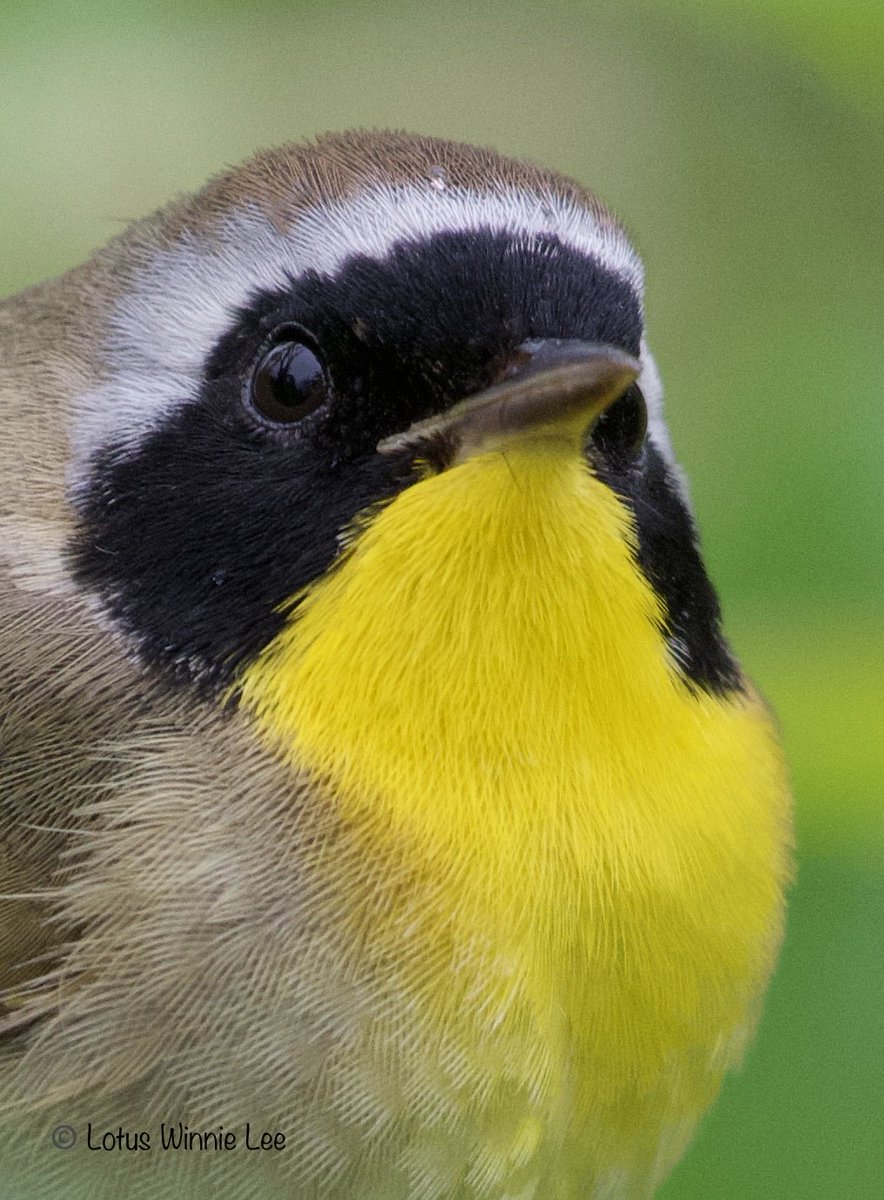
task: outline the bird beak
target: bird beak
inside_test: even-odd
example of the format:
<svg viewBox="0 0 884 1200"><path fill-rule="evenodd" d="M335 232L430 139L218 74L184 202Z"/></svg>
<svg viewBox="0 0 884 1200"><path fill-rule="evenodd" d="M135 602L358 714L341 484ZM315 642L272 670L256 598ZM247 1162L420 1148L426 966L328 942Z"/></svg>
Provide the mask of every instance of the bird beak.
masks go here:
<svg viewBox="0 0 884 1200"><path fill-rule="evenodd" d="M382 454L410 448L419 454L422 446L444 444L447 465L454 465L476 454L533 438L564 440L581 448L596 419L627 390L642 370L640 361L614 346L561 339L546 339L522 343L502 380L439 415L412 425L409 429L379 442L377 449Z"/></svg>

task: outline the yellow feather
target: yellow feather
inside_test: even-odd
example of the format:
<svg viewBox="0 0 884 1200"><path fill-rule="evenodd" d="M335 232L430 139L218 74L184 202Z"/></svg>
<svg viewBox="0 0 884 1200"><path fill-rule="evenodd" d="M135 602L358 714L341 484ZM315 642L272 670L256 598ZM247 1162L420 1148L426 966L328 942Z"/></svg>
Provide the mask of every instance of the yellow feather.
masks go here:
<svg viewBox="0 0 884 1200"><path fill-rule="evenodd" d="M304 594L283 631L242 677L242 697L263 735L296 767L325 782L330 800L364 838L366 856L382 850L407 864L415 893L392 896L388 912L363 931L363 955L396 963L423 1021L427 1042L402 1053L430 1057L434 1037L454 1038L461 1058L449 1064L445 1087L471 1117L463 1196L645 1196L664 1178L748 1037L780 937L783 884L788 873L788 796L781 759L766 711L754 694L718 698L686 686L666 651L659 600L634 562L635 532L628 511L565 441L541 440L478 456L415 484L386 507L366 515L338 565Z"/></svg>

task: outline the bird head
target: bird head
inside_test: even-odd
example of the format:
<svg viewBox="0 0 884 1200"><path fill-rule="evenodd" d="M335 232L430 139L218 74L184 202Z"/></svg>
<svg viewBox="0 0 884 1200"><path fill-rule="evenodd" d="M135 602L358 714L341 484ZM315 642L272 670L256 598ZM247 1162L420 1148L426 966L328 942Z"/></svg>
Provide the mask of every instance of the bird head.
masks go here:
<svg viewBox="0 0 884 1200"><path fill-rule="evenodd" d="M72 420L72 489L79 520L72 551L76 574L149 664L213 688L227 688L280 632L293 599L336 566L360 521L437 474L461 470L466 462L564 433L592 476L619 497L634 533L636 563L659 597L659 617L670 654L687 680L713 690L732 687L737 671L718 630L718 605L700 559L686 494L662 419L660 382L644 337L641 263L620 225L591 193L561 176L466 145L398 134L351 133L267 152L123 235L108 251L114 282L104 330L96 341L95 382L77 395Z"/></svg>

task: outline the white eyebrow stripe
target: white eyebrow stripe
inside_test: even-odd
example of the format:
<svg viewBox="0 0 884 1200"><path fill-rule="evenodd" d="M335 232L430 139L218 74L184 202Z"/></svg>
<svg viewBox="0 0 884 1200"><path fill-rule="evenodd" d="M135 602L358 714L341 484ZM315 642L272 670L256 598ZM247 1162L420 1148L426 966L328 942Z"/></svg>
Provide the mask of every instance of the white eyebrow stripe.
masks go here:
<svg viewBox="0 0 884 1200"><path fill-rule="evenodd" d="M587 209L557 195L506 187L479 193L459 188L434 189L432 185L410 186L377 185L351 198L308 211L288 235L293 244L306 243L313 255L315 269L328 274L337 272L347 259L357 254L382 259L398 241L426 239L440 233L486 230L531 238L552 234L571 247L594 258L626 280L640 298L643 286L642 263L619 227L599 222Z"/></svg>
<svg viewBox="0 0 884 1200"><path fill-rule="evenodd" d="M308 271L334 276L355 255L383 259L398 242L424 240L440 233L490 230L530 241L550 234L627 281L641 302L643 283L642 262L619 227L598 221L591 211L559 195L501 185L484 193L426 182L419 185L373 185L351 197L308 209L286 229L277 228L257 204L242 206L220 221L209 234L185 233L136 271L113 313L105 344L106 379L80 399L73 419L71 481L74 489L88 477L88 460L108 447L129 454L171 413L198 394L207 355L256 291L282 289Z"/></svg>

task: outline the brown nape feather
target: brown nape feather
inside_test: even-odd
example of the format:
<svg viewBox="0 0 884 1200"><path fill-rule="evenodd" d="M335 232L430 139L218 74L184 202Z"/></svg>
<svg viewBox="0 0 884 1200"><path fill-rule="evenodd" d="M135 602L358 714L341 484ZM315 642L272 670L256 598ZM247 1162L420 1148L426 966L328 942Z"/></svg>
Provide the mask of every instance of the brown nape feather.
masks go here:
<svg viewBox="0 0 884 1200"><path fill-rule="evenodd" d="M113 705L103 711L112 689L105 674L109 642L75 594L64 561L64 546L74 524L66 493L72 399L96 378L101 344L95 336L113 299L110 264L93 260L57 280L43 283L0 303L0 611L3 623L0 638L0 997L1 1022L17 1025L26 1018L31 984L57 962L57 949L71 932L52 920L50 897L59 882L60 856L76 821L74 810L95 769L86 759L90 736L113 720Z"/></svg>
<svg viewBox="0 0 884 1200"><path fill-rule="evenodd" d="M215 178L199 196L201 210L222 213L247 202L260 203L282 229L288 226L307 206L348 198L366 185L382 182L401 186L428 178L434 169L442 171L450 185L485 192L508 187L564 198L589 211L600 223L620 228L616 220L593 193L575 181L533 164L501 156L491 149L448 140L395 132L352 131L322 135L314 143L292 144L262 152L239 169Z"/></svg>
<svg viewBox="0 0 884 1200"><path fill-rule="evenodd" d="M0 611L3 623L0 638L0 1015L4 1026L25 1020L30 983L51 968L67 932L51 920L49 896L58 883L61 850L67 843L79 787L91 776L84 757L95 719L108 721L113 709L100 718L104 687L89 697L83 685L103 677L105 654L95 652L106 640L74 596L62 552L73 523L65 494L71 398L95 377L95 326L112 295L105 291L106 271L92 262L57 280L38 285L0 304ZM81 721L83 708L91 709L93 721ZM85 638L91 640L87 654L80 650Z"/></svg>

